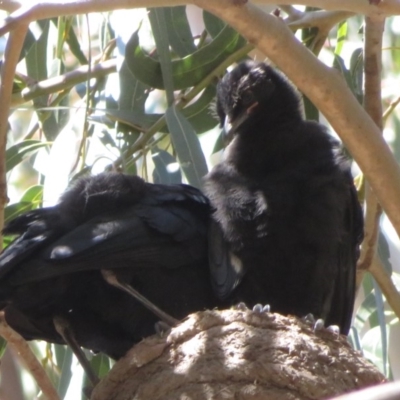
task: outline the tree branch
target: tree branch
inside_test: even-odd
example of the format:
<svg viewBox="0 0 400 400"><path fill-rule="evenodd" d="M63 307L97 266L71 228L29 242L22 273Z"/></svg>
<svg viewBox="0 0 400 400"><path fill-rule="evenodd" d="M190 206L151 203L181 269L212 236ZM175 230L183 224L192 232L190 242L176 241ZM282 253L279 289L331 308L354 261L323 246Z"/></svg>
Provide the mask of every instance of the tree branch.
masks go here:
<svg viewBox="0 0 400 400"><path fill-rule="evenodd" d="M400 318L400 295L392 280L390 276L385 269L380 260L376 255L369 267L369 272L374 278L378 284L388 303L398 318Z"/></svg>
<svg viewBox="0 0 400 400"><path fill-rule="evenodd" d="M365 22L364 57L364 84L365 88L364 101L364 108L374 121L381 131L383 126L382 113L381 84L381 76L382 64L381 60L382 54L382 39L385 22L385 18L375 16L373 17L366 17ZM379 223L382 210L380 205L369 183L367 181L365 187L366 209L364 232L365 236L362 245L360 259L357 266L357 286L360 286L365 271L369 269L376 253L379 228Z"/></svg>
<svg viewBox="0 0 400 400"><path fill-rule="evenodd" d="M1 107L0 108L0 232L1 232L4 224L4 206L8 203L7 190L6 174L5 153L8 129L8 120L12 89L14 76L18 60L25 37L28 27L26 24L22 24L11 33L7 43L4 55L4 62L1 69L0 100ZM1 233L0 234L0 250L2 247L3 242Z"/></svg>
<svg viewBox="0 0 400 400"><path fill-rule="evenodd" d="M0 23L0 36L16 28L18 24L23 22L28 24L33 21L61 16L81 14L95 12L105 12L120 9L128 9L144 7L158 7L173 6L191 4L196 4L196 0L115 0L111 1L107 0L65 0L61 3L56 0L43 0L31 5L24 6L19 9ZM297 4L311 6L333 11L346 11L354 13L370 15L395 15L400 14L400 0L385 0L377 5L371 4L366 0L286 0L281 0L279 4L286 5L290 5ZM253 3L262 5L267 4L276 4L275 0L254 0ZM6 4L10 11L19 3L17 2L7 2ZM207 0L206 2L212 7L214 0Z"/></svg>
<svg viewBox="0 0 400 400"><path fill-rule="evenodd" d="M4 0L0 1L0 10L3 10L11 13L15 11L21 7L21 3L20 1L10 0Z"/></svg>
<svg viewBox="0 0 400 400"><path fill-rule="evenodd" d="M90 78L100 78L116 71L117 59L111 59L99 63L90 67L86 65L80 67L68 73L39 82L22 90L21 92L13 95L12 98L11 106L16 106L45 94L51 94L68 89L79 83L85 82Z"/></svg>
<svg viewBox="0 0 400 400"><path fill-rule="evenodd" d="M9 345L27 368L34 378L41 390L48 400L60 400L56 390L47 375L42 366L35 356L25 340L16 332L12 330L5 320L4 316L4 312L0 312L0 335L7 341Z"/></svg>

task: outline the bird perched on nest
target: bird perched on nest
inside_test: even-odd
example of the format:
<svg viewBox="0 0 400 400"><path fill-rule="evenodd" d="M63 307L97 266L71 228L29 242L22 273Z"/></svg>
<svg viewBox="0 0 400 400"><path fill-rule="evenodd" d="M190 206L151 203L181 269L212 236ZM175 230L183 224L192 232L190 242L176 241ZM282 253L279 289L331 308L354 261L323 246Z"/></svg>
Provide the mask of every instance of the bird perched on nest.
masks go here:
<svg viewBox="0 0 400 400"><path fill-rule="evenodd" d="M30 211L6 225L4 233L20 236L0 255L0 308L4 310L7 322L27 339L41 339L56 343L69 343L77 349L82 346L118 359L135 343L154 332L154 323L160 319L159 310L168 313L171 324L192 312L209 308L230 306L244 301L247 305L269 304L274 312L302 316L310 313L340 327L342 334L349 331L354 298L355 266L362 237L362 217L348 162L342 154L339 143L330 136L322 125L303 120L299 107L299 98L290 83L278 72L267 64L245 61L222 79L217 90L217 113L232 140L226 150L225 159L205 177L205 191L211 202L198 190L186 185L158 185L146 183L138 177L112 173L80 179L62 196L57 206ZM133 294L134 298L109 284L119 286ZM160 309L155 313L149 304Z"/></svg>
<svg viewBox="0 0 400 400"><path fill-rule="evenodd" d="M228 304L242 301L250 305L258 303L269 304L274 312L303 316L309 313L331 325L338 325L342 333L347 334L350 326L354 300L356 262L359 256L359 246L363 236L363 221L348 161L342 152L340 144L328 134L327 129L319 123L304 120L300 108L299 96L285 77L275 69L264 63L244 61L223 77L217 88L217 112L221 123L231 141L225 152L224 160L205 177L205 192L214 208L211 240L209 244L211 276L215 293Z"/></svg>

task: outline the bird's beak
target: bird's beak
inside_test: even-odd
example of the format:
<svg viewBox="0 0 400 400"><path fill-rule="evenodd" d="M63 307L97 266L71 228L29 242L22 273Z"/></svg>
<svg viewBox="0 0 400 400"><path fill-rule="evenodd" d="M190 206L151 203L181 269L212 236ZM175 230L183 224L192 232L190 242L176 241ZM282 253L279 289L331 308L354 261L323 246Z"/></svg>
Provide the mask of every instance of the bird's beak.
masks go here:
<svg viewBox="0 0 400 400"><path fill-rule="evenodd" d="M228 115L225 117L224 126L223 124L224 136L225 140L229 143L232 139L234 135L238 130L247 120L251 115L257 108L259 104L256 100L254 103L253 103L240 114L231 120Z"/></svg>

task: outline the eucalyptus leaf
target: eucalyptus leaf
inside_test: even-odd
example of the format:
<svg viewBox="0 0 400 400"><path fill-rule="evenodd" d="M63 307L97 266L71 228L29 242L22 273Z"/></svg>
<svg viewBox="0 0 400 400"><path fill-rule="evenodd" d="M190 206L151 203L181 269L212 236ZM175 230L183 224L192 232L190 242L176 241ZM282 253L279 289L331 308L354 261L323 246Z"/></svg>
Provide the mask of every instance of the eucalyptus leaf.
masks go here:
<svg viewBox="0 0 400 400"><path fill-rule="evenodd" d="M197 84L208 74L230 55L245 45L245 40L235 31L228 24L211 42L187 57L172 61L172 70L174 89L179 90L194 86ZM156 59L147 55L140 46L137 32L135 32L131 44L137 44L126 51L126 62L133 74L142 82L154 88L164 89L165 85L163 81L160 62Z"/></svg>
<svg viewBox="0 0 400 400"><path fill-rule="evenodd" d="M22 196L20 201L25 202L29 202L33 203L33 205L37 206L42 202L43 198L43 186L41 185L34 185L27 189Z"/></svg>
<svg viewBox="0 0 400 400"><path fill-rule="evenodd" d="M7 341L2 337L0 337L0 359L2 358L6 349L7 345Z"/></svg>
<svg viewBox="0 0 400 400"><path fill-rule="evenodd" d="M171 138L181 166L189 183L194 186L200 188L202 185L202 178L207 172L207 166L205 158L201 148L199 140L191 125L178 109L173 106L167 109L166 115L166 119L170 132Z"/></svg>
<svg viewBox="0 0 400 400"><path fill-rule="evenodd" d="M215 37L224 29L227 24L222 20L211 13L207 12L208 11L203 11L203 19L205 26L206 29L210 36L214 38Z"/></svg>
<svg viewBox="0 0 400 400"><path fill-rule="evenodd" d="M153 174L153 179L154 183L171 184L178 184L182 182L182 177L178 162L171 154L164 150L159 149L157 146L152 149L152 157L155 167Z"/></svg>
<svg viewBox="0 0 400 400"><path fill-rule="evenodd" d="M341 22L340 22L338 26L337 37L337 43L334 52L335 54L340 56L343 48L344 43L347 37L348 25L346 20Z"/></svg>
<svg viewBox="0 0 400 400"><path fill-rule="evenodd" d="M158 58L160 62L162 77L167 97L168 106L172 104L174 100L174 83L172 74L171 53L170 55L168 32L166 20L165 16L166 8L153 8L149 10L148 16L152 27L153 34L157 48Z"/></svg>
<svg viewBox="0 0 400 400"><path fill-rule="evenodd" d="M182 114L186 117L197 133L202 133L211 129L218 123L217 119L213 116L210 110L210 106L214 100L216 89L215 85L209 85L194 102L182 110L181 109ZM131 110L107 110L107 113L105 117L92 117L89 119L105 123L105 118L111 121L123 123L139 131L145 131L158 121L164 115L160 113L151 114L138 111L136 108ZM165 124L160 130L160 132L165 133L169 132L168 128ZM107 125L111 127L111 123Z"/></svg>
<svg viewBox="0 0 400 400"><path fill-rule="evenodd" d="M15 218L20 215L37 207L31 202L25 201L20 202L16 203L6 206L4 210L4 215L5 223L7 223Z"/></svg>
<svg viewBox="0 0 400 400"><path fill-rule="evenodd" d="M169 42L172 48L177 54L180 57L184 57L196 51L196 46L195 46L190 27L187 17L186 10L186 6L177 6L175 7L171 7L165 8L165 18L167 26Z"/></svg>
<svg viewBox="0 0 400 400"><path fill-rule="evenodd" d="M73 353L71 349L65 345L61 345L55 344L54 349L58 368L59 367L61 373L60 374L58 384L57 391L60 396L60 398L64 398L66 394L70 384L72 376L72 371L71 369L73 357Z"/></svg>
<svg viewBox="0 0 400 400"><path fill-rule="evenodd" d="M388 354L387 352L388 348L387 333L385 318L385 312L384 301L381 289L373 278L374 288L375 299L376 305L376 309L379 327L381 335L381 340L380 342L382 354L381 358L382 358L383 371L386 377L387 375Z"/></svg>
<svg viewBox="0 0 400 400"><path fill-rule="evenodd" d="M333 66L335 68L339 71L344 78L348 86L354 95L357 96L357 91L354 85L354 83L350 72L345 65L343 58L337 55L335 55Z"/></svg>
<svg viewBox="0 0 400 400"><path fill-rule="evenodd" d="M20 163L27 157L35 153L40 149L49 145L49 143L43 142L36 140L28 139L30 140L25 140L12 146L6 150L6 170L7 172L14 168L14 167Z"/></svg>
<svg viewBox="0 0 400 400"><path fill-rule="evenodd" d="M361 105L363 102L363 80L364 76L363 61L363 49L358 47L352 54L350 60L350 72L353 84L354 92Z"/></svg>

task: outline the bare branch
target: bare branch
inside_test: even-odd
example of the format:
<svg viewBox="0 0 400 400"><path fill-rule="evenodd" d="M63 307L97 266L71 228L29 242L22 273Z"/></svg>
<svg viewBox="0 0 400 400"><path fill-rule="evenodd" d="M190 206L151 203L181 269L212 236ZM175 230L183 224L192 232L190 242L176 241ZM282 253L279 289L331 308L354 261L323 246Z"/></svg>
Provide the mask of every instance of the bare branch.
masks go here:
<svg viewBox="0 0 400 400"><path fill-rule="evenodd" d="M0 2L0 10L3 10L11 13L12 12L13 12L21 7L21 3L20 1L10 0L3 0L1 1Z"/></svg>
<svg viewBox="0 0 400 400"><path fill-rule="evenodd" d="M5 154L8 126L8 117L11 100L11 96L14 76L17 63L28 27L26 24L22 24L11 33L6 46L4 57L4 62L1 70L0 103L1 104L0 111L0 231L1 233L4 223L4 206L8 203L6 175ZM1 234L0 233L0 250L3 242Z"/></svg>
<svg viewBox="0 0 400 400"><path fill-rule="evenodd" d="M23 22L28 24L33 21L60 16L81 14L95 12L103 12L121 9L128 9L144 7L154 7L173 6L189 4L196 4L196 0L115 0L111 1L107 0L66 0L61 3L56 0L43 0L31 5L21 7L0 24L0 36L16 28L18 24ZM400 14L400 0L386 0L376 5L372 4L365 0L291 0L283 0L279 2L284 6L289 5L298 4L317 7L323 9L334 11L347 11L349 12L370 15L395 15ZM4 7L10 8L7 11L11 11L20 3L11 1L4 3ZM254 0L254 4L276 4L275 0ZM202 3L208 3L211 8L215 0L207 0ZM234 1L235 5L239 5L237 1Z"/></svg>
<svg viewBox="0 0 400 400"><path fill-rule="evenodd" d="M382 111L381 88L381 76L382 64L381 60L382 50L382 39L385 22L385 18L375 16L373 17L366 17L365 22L364 61L364 81L365 83L364 108L374 121L377 126L382 130ZM361 284L362 278L365 271L369 269L376 253L379 228L379 222L382 210L375 195L368 182L366 182L365 188L366 208L365 225L364 229L365 235L361 250L361 255L358 263L357 280L357 285Z"/></svg>
<svg viewBox="0 0 400 400"><path fill-rule="evenodd" d="M319 29L328 30L328 31L334 26L340 22L354 15L353 13L345 11L313 11L311 12L307 12L296 14L296 18L292 17L288 20L288 26L294 29L298 29L310 27L318 27Z"/></svg>
<svg viewBox="0 0 400 400"><path fill-rule="evenodd" d="M0 335L7 341L9 346L20 359L30 372L36 381L39 387L48 400L60 400L56 390L46 374L42 366L24 339L7 324L4 317L4 312L0 312Z"/></svg>
<svg viewBox="0 0 400 400"><path fill-rule="evenodd" d="M82 14L94 12L104 12L122 9L128 9L146 7L156 7L181 5L190 3L190 1L174 0L115 0L111 1L107 0L66 0L62 2L55 0L44 0L20 8L0 23L0 36L14 29L22 22L28 24L33 21L61 16L70 15Z"/></svg>
<svg viewBox="0 0 400 400"><path fill-rule="evenodd" d="M85 65L65 74L42 81L35 84L24 89L20 93L12 95L12 101L11 106L16 106L23 103L45 94L50 94L71 88L73 86L79 83L87 81L88 78L100 78L116 71L116 67L117 63L116 59L113 59L101 62L89 68L89 66Z"/></svg>
<svg viewBox="0 0 400 400"><path fill-rule="evenodd" d="M396 15L400 13L400 0L388 0L382 1L377 5L367 0L290 0L280 0L278 4L287 5L292 5L294 4L320 8L322 9L336 11L349 11L357 14L374 15ZM253 3L258 4L274 4L274 0L253 0Z"/></svg>
<svg viewBox="0 0 400 400"><path fill-rule="evenodd" d="M377 256L375 256L369 268L369 271L374 278L378 284L384 295L388 303L398 318L400 318L400 295L395 286L390 276L386 271L382 263Z"/></svg>

